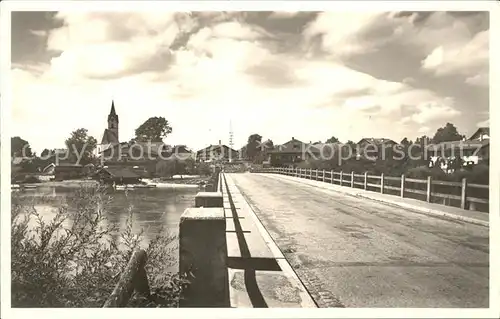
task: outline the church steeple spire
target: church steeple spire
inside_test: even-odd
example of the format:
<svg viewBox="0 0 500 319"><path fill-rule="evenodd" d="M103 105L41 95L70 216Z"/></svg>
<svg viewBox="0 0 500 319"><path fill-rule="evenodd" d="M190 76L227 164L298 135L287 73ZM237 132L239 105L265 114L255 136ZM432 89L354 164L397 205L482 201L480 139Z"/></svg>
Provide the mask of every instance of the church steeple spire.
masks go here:
<svg viewBox="0 0 500 319"><path fill-rule="evenodd" d="M117 124L119 121L118 116L115 109L114 100L112 100L112 103L110 113L108 116L108 122L113 119L116 120Z"/></svg>
<svg viewBox="0 0 500 319"><path fill-rule="evenodd" d="M112 100L111 111L110 110L110 115L116 116L116 113L114 104L114 100Z"/></svg>

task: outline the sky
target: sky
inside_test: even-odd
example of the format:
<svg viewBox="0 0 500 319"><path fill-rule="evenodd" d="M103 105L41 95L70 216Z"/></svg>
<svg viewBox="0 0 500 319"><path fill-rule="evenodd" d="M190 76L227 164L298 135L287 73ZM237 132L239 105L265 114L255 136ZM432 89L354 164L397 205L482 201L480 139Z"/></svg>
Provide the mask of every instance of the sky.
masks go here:
<svg viewBox="0 0 500 319"><path fill-rule="evenodd" d="M85 127L100 143L113 99L120 119L120 141L129 141L134 135L135 129L150 117L163 116L169 121L174 131L164 141L168 144L184 144L196 150L221 141L228 145L230 126L234 135L234 147L239 150L246 142L249 135L256 133L280 145L294 137L305 142L324 141L332 136L356 142L365 137L389 138L399 142L405 137L412 140L421 135L432 135L448 122L455 124L462 135L470 136L480 126L489 126L489 12L180 12L156 11L130 12L73 12L13 12L11 33L12 135L23 137L38 154L45 148L60 148L73 130Z"/></svg>

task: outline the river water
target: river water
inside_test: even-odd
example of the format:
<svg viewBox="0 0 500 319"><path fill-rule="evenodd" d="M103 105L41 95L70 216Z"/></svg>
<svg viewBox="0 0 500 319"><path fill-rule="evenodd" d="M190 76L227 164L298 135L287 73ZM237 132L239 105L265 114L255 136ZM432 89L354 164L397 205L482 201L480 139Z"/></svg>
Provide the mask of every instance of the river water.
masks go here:
<svg viewBox="0 0 500 319"><path fill-rule="evenodd" d="M186 208L194 207L194 197L199 190L195 188L157 188L155 189L137 189L128 191L120 190L109 190L111 200L104 211L107 222L111 225L118 227L119 232L125 230L130 206L132 208L133 233L138 233L143 229L143 241L141 245L143 248L161 232L162 228L172 234L177 236L180 217ZM61 206L67 206L70 212L73 208L67 199L71 192L75 192L76 188L60 187L40 187L33 190L17 192L17 196L21 197L22 202L33 206L46 222L53 218ZM119 239L117 233L115 239Z"/></svg>

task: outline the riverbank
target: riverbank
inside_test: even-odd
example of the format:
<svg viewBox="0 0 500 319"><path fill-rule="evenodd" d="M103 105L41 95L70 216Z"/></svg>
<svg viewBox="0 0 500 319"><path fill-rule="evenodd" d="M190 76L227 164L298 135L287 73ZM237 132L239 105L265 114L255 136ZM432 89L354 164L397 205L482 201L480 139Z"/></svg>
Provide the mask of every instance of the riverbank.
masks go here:
<svg viewBox="0 0 500 319"><path fill-rule="evenodd" d="M180 176L182 175L176 175L171 178L155 178L151 179L151 182L159 184L175 184L182 185L180 184L189 185L199 185L205 183L206 183L210 180L210 176L188 175ZM146 181L146 179L143 180Z"/></svg>
<svg viewBox="0 0 500 319"><path fill-rule="evenodd" d="M11 184L11 188L18 188L25 187L29 188L38 187L59 187L78 188L82 186L92 186L97 185L100 183L98 181L94 180L64 180L62 181L46 181L38 183Z"/></svg>
<svg viewBox="0 0 500 319"><path fill-rule="evenodd" d="M160 188L194 188L205 184L210 180L210 176L188 175L181 176L177 175L167 179L160 178L146 179L141 180L148 185L155 185ZM57 187L78 188L84 186L95 186L99 185L99 182L95 180L64 180L62 181L43 181L39 183L34 183L12 184L11 187L13 189L47 187Z"/></svg>

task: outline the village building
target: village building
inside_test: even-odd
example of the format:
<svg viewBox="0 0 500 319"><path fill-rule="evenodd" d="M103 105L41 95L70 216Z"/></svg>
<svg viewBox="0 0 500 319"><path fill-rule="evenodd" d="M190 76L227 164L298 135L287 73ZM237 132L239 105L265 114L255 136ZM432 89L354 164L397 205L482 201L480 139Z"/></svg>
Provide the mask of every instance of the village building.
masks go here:
<svg viewBox="0 0 500 319"><path fill-rule="evenodd" d="M102 183L109 184L115 184L119 185L128 184L138 184L141 180L141 171L135 169L131 167L115 166L105 166L97 171L94 176L94 178Z"/></svg>
<svg viewBox="0 0 500 319"><path fill-rule="evenodd" d="M238 159L239 155L239 152L221 143L220 139L218 145L210 145L207 147L196 152L196 160L200 162L231 162Z"/></svg>
<svg viewBox="0 0 500 319"><path fill-rule="evenodd" d="M489 163L490 149L490 134L489 127L481 127L468 139L457 141L444 142L428 146L426 150L428 155L430 167L438 166L446 172L452 173L455 169L464 166L471 166L483 163Z"/></svg>
<svg viewBox="0 0 500 319"><path fill-rule="evenodd" d="M292 139L285 143L281 145L276 146L273 150L268 151L270 165L274 167L288 166L292 166L294 167L301 162L308 160L312 158L319 158L320 154L320 150L312 144L308 144L301 141L292 137Z"/></svg>
<svg viewBox="0 0 500 319"><path fill-rule="evenodd" d="M393 158L393 154L394 150L399 144L394 141L387 138L362 138L356 145L356 149L354 150L354 154L359 161L359 159L374 160L387 160Z"/></svg>

